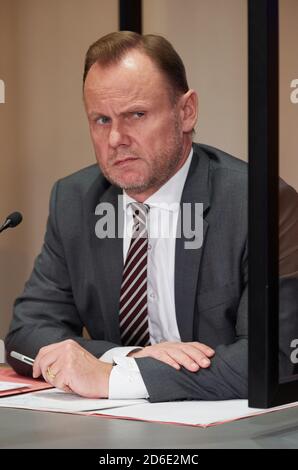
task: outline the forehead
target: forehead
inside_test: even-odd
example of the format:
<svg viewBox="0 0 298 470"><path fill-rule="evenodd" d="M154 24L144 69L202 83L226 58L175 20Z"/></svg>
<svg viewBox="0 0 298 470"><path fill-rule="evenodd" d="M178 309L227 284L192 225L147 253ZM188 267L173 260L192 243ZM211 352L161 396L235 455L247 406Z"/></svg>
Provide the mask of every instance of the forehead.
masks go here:
<svg viewBox="0 0 298 470"><path fill-rule="evenodd" d="M161 95L167 95L167 91L169 87L167 80L150 58L144 54L138 51L131 51L121 59L119 63L104 66L94 63L90 69L87 75L84 87L84 94L86 101L96 98L106 100L122 98L130 99L144 99L148 98L153 99L161 99Z"/></svg>

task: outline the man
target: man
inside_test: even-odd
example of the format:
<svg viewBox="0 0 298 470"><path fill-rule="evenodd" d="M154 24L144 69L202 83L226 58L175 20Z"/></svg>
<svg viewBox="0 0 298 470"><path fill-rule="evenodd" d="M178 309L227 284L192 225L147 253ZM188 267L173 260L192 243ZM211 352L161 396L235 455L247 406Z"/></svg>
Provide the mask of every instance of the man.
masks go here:
<svg viewBox="0 0 298 470"><path fill-rule="evenodd" d="M20 374L32 374L32 368L9 357L11 349L35 358L33 377L43 376L52 385L89 397L131 398L148 397L151 402L200 399L211 400L247 397L247 167L245 163L211 147L192 143L193 130L197 121L198 103L196 92L188 88L183 62L165 38L152 35L143 36L128 32L117 32L103 37L91 46L86 55L84 79L84 102L98 165L91 166L57 182L52 191L48 223L43 248L23 293L16 301L13 320L6 341L9 362ZM183 205L191 205L193 210L197 203L203 204L203 244L195 248L186 244L192 240L182 231L180 236L151 238L148 229L161 220L165 227L170 222L175 234L183 215ZM129 235L102 238L96 229L101 205L109 204L123 216ZM89 332L90 339L81 336L83 327ZM123 194L123 201L117 197Z"/></svg>

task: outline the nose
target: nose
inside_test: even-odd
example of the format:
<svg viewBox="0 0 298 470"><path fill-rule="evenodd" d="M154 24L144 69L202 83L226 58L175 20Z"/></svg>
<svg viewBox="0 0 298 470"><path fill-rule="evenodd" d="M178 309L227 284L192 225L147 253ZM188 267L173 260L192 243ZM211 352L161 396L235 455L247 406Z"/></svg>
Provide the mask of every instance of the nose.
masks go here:
<svg viewBox="0 0 298 470"><path fill-rule="evenodd" d="M130 138L125 128L125 126L118 124L113 124L110 131L109 138L109 143L112 148L116 148L121 145L129 145L130 143Z"/></svg>

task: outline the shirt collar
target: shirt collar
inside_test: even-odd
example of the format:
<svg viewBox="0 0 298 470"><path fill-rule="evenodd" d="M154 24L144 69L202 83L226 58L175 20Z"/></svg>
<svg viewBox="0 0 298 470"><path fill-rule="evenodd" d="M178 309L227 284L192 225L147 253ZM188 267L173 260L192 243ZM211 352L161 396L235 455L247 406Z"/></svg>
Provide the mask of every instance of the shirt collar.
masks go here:
<svg viewBox="0 0 298 470"><path fill-rule="evenodd" d="M189 169L192 160L193 154L193 148L191 148L190 152L186 160L181 168L160 188L148 198L144 202L144 204L148 204L150 207L155 207L167 210L171 212L175 212L179 210L182 193ZM125 190L123 190L123 207L126 212L129 208L131 203L136 201L127 194Z"/></svg>

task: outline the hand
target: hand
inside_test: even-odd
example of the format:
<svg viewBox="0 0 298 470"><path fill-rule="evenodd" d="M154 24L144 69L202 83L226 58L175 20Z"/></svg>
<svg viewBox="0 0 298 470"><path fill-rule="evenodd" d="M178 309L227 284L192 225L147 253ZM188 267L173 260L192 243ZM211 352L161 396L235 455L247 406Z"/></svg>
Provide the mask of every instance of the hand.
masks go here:
<svg viewBox="0 0 298 470"><path fill-rule="evenodd" d="M133 351L127 356L136 358L145 357L152 357L173 367L179 371L181 365L191 372L196 372L201 368L208 368L211 364L210 358L215 354L215 351L211 348L202 343L196 342L163 342L149 346L148 346L138 351Z"/></svg>
<svg viewBox="0 0 298 470"><path fill-rule="evenodd" d="M57 343L41 348L35 359L33 367L33 377L36 378L42 375L47 382L56 387L69 392L73 392L85 397L92 398L108 398L109 375L112 369L112 365L99 360L80 346L79 344L72 340L67 340Z"/></svg>

